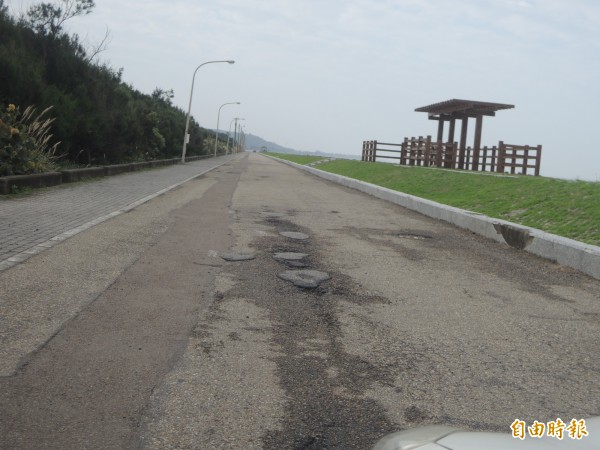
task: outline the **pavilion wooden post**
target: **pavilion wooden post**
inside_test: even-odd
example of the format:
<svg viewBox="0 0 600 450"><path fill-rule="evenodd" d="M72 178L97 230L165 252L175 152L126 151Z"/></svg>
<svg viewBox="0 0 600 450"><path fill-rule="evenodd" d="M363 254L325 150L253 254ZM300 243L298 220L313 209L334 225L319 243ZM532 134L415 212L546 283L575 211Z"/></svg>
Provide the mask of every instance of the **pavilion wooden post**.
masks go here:
<svg viewBox="0 0 600 450"><path fill-rule="evenodd" d="M444 130L444 121L441 115L438 119L438 128L436 148L436 164L437 168L442 166L442 158L443 146L442 146Z"/></svg>
<svg viewBox="0 0 600 450"><path fill-rule="evenodd" d="M453 118L448 122L450 123L449 130L448 138L448 142L452 143L454 142L455 128L455 124L456 120L457 119Z"/></svg>
<svg viewBox="0 0 600 450"><path fill-rule="evenodd" d="M479 160L481 143L482 125L483 117L480 113L476 117L476 124L474 140L473 154L473 158L472 171L479 171Z"/></svg>
<svg viewBox="0 0 600 450"><path fill-rule="evenodd" d="M462 121L461 128L460 146L459 153L459 160L458 169L464 169L466 144L467 137L468 123L468 116L464 116L461 120Z"/></svg>
<svg viewBox="0 0 600 450"><path fill-rule="evenodd" d="M449 168L455 168L456 154L454 143L455 128L456 120L453 116L449 121L448 144L451 146L445 148L451 148L452 152L449 158L448 155L445 155L445 160L444 167ZM453 162L448 162L448 158Z"/></svg>
<svg viewBox="0 0 600 450"><path fill-rule="evenodd" d="M443 141L444 127L444 120L440 117L438 121L438 127L437 140L438 142L442 142Z"/></svg>

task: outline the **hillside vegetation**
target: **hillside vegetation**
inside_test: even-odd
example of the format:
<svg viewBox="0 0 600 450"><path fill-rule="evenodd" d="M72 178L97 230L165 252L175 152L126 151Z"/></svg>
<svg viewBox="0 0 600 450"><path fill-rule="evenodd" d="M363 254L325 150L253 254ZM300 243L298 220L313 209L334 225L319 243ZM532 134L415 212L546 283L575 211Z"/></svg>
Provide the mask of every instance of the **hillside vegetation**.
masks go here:
<svg viewBox="0 0 600 450"><path fill-rule="evenodd" d="M77 35L69 35L63 31L63 24L74 17L92 13L94 6L93 0L61 0L33 5L22 18L11 17L4 0L0 0L0 175L46 171L56 162L56 155L64 155L61 161L84 165L103 164L172 157L180 155L185 123L185 112L171 104L172 91L158 88L150 95L141 93L121 80L122 70L115 70L107 65L95 62L101 46L86 50ZM188 155L199 155L205 153L204 144L209 132L191 120ZM31 130L45 123L48 131L43 140L31 136ZM22 116L31 105L36 113L26 119ZM45 110L45 115L38 117Z"/></svg>
<svg viewBox="0 0 600 450"><path fill-rule="evenodd" d="M407 167L384 163L378 163L344 160L340 159L318 165L318 169L360 180L445 204L532 227L594 245L600 245L600 182L573 181L542 177L524 176L509 176L441 170L433 168ZM284 159L290 159L288 154L269 154Z"/></svg>

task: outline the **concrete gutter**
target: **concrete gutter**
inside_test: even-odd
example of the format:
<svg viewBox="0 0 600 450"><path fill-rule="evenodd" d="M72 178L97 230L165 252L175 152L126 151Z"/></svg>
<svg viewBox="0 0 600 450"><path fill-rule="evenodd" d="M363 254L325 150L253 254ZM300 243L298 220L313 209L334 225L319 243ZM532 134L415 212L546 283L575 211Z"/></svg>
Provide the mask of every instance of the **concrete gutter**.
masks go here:
<svg viewBox="0 0 600 450"><path fill-rule="evenodd" d="M562 237L533 228L499 219L491 218L482 214L457 208L347 177L326 172L321 170L268 156L269 157L317 176L357 190L415 211L432 218L444 221L486 237L497 242L506 243L511 246L580 271L595 278L600 280L600 247L582 243L578 241Z"/></svg>

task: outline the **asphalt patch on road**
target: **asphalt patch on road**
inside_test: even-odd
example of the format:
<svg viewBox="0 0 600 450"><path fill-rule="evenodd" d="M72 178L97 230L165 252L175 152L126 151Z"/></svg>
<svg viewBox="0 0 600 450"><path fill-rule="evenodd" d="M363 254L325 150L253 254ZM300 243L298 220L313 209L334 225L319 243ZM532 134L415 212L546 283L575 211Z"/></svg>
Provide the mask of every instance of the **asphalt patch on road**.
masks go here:
<svg viewBox="0 0 600 450"><path fill-rule="evenodd" d="M297 269L309 267L309 263L304 260L310 255L304 253L284 252L279 253L275 253L272 255L275 260L286 265L286 266Z"/></svg>
<svg viewBox="0 0 600 450"><path fill-rule="evenodd" d="M330 279L329 273L313 270L289 270L278 274L279 278L292 283L298 287L309 289L317 288L321 283Z"/></svg>
<svg viewBox="0 0 600 450"><path fill-rule="evenodd" d="M320 253L326 251L326 243L317 241L315 235L279 217L276 225L270 220L264 220L277 231L292 231L307 233L311 238L302 241L292 240L280 235L260 237L252 244L258 258L241 266L228 267L233 274L244 278L245 282L226 293L227 297L243 296L269 312L271 323L276 324L273 329L275 345L282 350L282 356L276 358L277 375L288 398L285 415L279 429L268 432L263 437L263 448L324 449L330 448L361 449L369 448L384 434L398 430L398 425L389 420L383 406L366 396L366 392L377 384L392 385L398 368L391 366L376 366L362 358L345 352L342 333L337 312L342 302L373 303L387 302L387 299L366 293L350 278L321 265ZM331 280L323 281L317 289L302 289L276 277L286 266L273 258L272 254L284 252L307 253L312 269L329 273Z"/></svg>
<svg viewBox="0 0 600 450"><path fill-rule="evenodd" d="M280 231L280 233L279 234L290 239L299 240L305 240L309 239L310 235L305 233L293 231L289 231L285 230L287 231Z"/></svg>
<svg viewBox="0 0 600 450"><path fill-rule="evenodd" d="M409 261L421 261L425 259L425 254L418 249L412 248L409 246L407 241L412 240L420 241L424 244L428 244L428 241L435 241L432 235L413 230L376 229L370 228L343 227L340 232L360 240L379 246L384 249L388 250L390 249L401 255ZM390 241L389 236L399 238L394 241Z"/></svg>
<svg viewBox="0 0 600 450"><path fill-rule="evenodd" d="M225 252L220 254L220 257L226 261L235 262L252 260L255 259L256 255L249 253L239 253L229 252Z"/></svg>

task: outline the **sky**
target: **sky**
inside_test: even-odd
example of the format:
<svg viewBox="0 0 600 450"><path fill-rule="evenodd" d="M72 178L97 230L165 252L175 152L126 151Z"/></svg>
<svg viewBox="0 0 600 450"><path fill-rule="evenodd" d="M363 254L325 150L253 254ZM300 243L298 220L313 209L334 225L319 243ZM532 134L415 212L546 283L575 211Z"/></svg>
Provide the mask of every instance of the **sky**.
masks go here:
<svg viewBox="0 0 600 450"><path fill-rule="evenodd" d="M513 104L515 109L496 112L496 117L484 117L482 145L497 145L500 140L515 145L543 145L542 176L600 181L600 149L598 107L600 103L600 2L596 0L164 0L98 0L91 15L72 19L65 27L90 43L99 42L109 29L111 38L107 50L100 55L101 60L116 69L123 68L123 80L142 92L151 93L156 87L174 90L174 104L187 111L193 72L198 65L213 60L235 60L235 64L213 63L200 67L195 78L192 115L204 127L216 129L219 106L233 101L242 103L221 108L220 129L228 130L232 117L244 117L245 132L296 150L360 155L363 141L400 142L406 137L437 134L437 122L427 120L427 114L414 112L415 108L455 98ZM7 0L14 14L26 9L31 0ZM471 119L469 145L475 124Z"/></svg>

